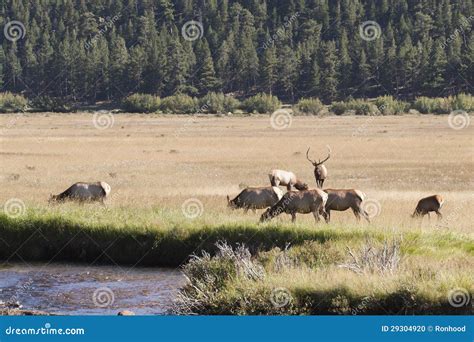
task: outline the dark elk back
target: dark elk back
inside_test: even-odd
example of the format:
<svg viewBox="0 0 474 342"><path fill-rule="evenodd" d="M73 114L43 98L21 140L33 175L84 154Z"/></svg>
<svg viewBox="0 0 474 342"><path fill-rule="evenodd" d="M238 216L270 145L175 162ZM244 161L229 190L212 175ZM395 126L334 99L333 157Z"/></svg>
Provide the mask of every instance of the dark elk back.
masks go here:
<svg viewBox="0 0 474 342"><path fill-rule="evenodd" d="M317 186L322 189L323 185L328 173L326 168L324 164L323 163L327 161L330 157L330 149L328 146L328 153L327 157L323 160L318 160L318 161L309 159L309 155L310 147L309 147L306 153L307 160L311 162L311 163L314 167L314 174Z"/></svg>

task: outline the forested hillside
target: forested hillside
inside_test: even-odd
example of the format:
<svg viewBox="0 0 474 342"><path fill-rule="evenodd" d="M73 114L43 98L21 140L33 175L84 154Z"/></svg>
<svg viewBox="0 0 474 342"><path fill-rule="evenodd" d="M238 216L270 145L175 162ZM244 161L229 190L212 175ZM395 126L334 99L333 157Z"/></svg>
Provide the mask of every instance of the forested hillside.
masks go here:
<svg viewBox="0 0 474 342"><path fill-rule="evenodd" d="M431 96L445 96L462 92L472 93L474 81L474 36L471 28L474 21L474 9L472 0L247 0L92 0L3 0L0 6L0 26L2 30L0 52L0 81L2 91L21 92L30 97L43 96L60 97L80 102L119 99L136 92L168 96L179 92L199 97L213 90L245 97L260 92L271 93L290 102L302 97L319 97L326 103L351 97L373 97L386 94L405 99L420 95Z"/></svg>

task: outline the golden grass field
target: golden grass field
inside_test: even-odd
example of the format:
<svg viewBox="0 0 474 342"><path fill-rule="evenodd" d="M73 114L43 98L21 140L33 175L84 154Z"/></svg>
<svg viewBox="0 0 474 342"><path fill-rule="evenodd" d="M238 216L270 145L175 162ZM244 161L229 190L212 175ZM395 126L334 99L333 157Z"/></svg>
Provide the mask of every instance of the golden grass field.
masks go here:
<svg viewBox="0 0 474 342"><path fill-rule="evenodd" d="M444 219L439 226L432 215L431 224L426 217L422 227L429 229L447 229L471 234L474 216L471 209L474 203L472 192L474 130L472 125L458 131L449 127L447 117L434 115L366 117L352 116L294 117L291 126L282 130L272 129L269 116L239 117L205 117L122 114L115 115L113 125L105 129L96 129L92 113L68 114L0 114L1 204L11 198L19 198L28 206L46 205L50 193L59 193L76 181L106 181L112 186L112 196L108 206L153 207L179 208L187 198L198 198L204 205L204 215L219 216L221 220L235 220L256 221L259 215L232 213L226 209L226 195L237 195L243 185L268 185L268 171L273 168L290 169L314 188L315 184L312 167L305 157L306 147L311 146L312 158L326 156L326 145L330 146L333 155L326 165L330 173L324 187L361 189L371 198L380 203L380 213L373 219L374 225L392 229L413 226L410 216L419 198L436 193L445 196ZM349 211L342 213L333 213L332 220L337 223L354 222L353 214ZM298 216L297 221L313 221L312 215Z"/></svg>

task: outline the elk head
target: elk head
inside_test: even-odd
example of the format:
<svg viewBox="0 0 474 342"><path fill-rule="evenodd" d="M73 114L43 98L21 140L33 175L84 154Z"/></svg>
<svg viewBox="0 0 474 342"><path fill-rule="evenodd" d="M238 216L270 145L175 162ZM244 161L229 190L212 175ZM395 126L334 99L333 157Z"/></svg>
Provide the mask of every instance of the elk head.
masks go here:
<svg viewBox="0 0 474 342"><path fill-rule="evenodd" d="M331 150L330 150L329 146L327 146L328 152L328 156L323 160L318 160L318 161L309 159L309 155L310 147L308 149L306 153L307 160L311 162L311 163L314 167L314 173L317 185L320 188L324 187L323 186L324 181L327 176L327 170L323 163L327 161L330 157Z"/></svg>

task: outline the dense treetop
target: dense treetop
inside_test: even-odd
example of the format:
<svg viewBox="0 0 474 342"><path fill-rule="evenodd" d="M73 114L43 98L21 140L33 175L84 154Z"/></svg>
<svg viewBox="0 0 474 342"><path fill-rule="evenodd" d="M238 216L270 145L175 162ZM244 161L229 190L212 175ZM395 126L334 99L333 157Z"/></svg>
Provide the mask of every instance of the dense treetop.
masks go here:
<svg viewBox="0 0 474 342"><path fill-rule="evenodd" d="M371 97L388 94L401 98L411 98L418 95L441 96L463 92L472 93L474 52L473 43L474 6L472 0L199 0L92 0L3 0L0 4L0 85L4 91L22 92L30 98L46 95L63 97L82 102L115 99L137 92L168 96L178 92L201 96L211 91L220 91L244 97L260 92L273 93L288 102L303 97L319 97L325 102L353 97Z"/></svg>

